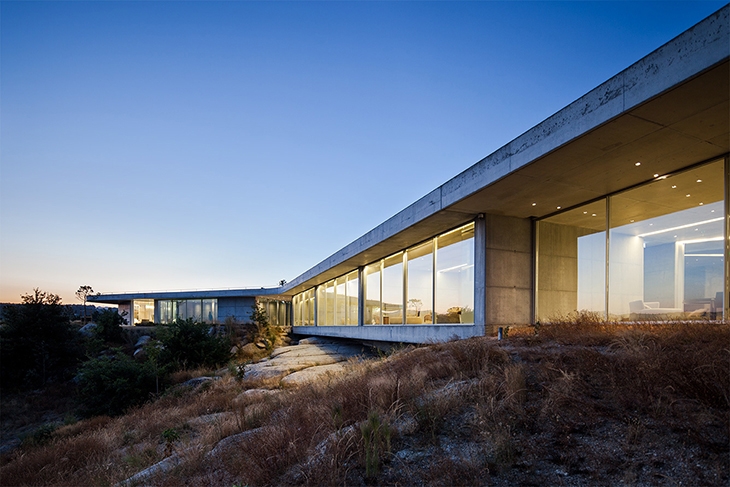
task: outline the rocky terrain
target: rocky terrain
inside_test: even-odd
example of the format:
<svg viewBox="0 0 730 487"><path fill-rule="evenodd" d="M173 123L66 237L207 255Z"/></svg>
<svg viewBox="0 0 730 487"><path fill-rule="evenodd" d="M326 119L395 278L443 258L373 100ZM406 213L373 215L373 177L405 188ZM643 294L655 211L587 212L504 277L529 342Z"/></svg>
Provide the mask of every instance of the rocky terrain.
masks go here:
<svg viewBox="0 0 730 487"><path fill-rule="evenodd" d="M483 338L419 347L404 347L386 356L365 355L361 346L313 340L277 349L263 361L189 381L167 392L163 397L117 418L97 417L58 427L36 442L28 442L2 457L0 484L14 485L618 485L727 485L730 480L730 325L703 323L624 325L577 322L512 331L505 341Z"/></svg>

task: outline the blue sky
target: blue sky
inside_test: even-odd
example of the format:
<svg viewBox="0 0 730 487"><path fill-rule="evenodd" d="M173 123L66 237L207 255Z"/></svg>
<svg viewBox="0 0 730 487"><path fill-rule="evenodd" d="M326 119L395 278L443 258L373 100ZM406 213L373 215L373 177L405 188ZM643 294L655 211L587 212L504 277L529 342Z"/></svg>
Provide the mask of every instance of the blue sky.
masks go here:
<svg viewBox="0 0 730 487"><path fill-rule="evenodd" d="M67 304L80 284L100 292L270 286L294 278L460 172L723 6L720 2L1 2L0 7L0 302L13 302L35 287L61 295Z"/></svg>

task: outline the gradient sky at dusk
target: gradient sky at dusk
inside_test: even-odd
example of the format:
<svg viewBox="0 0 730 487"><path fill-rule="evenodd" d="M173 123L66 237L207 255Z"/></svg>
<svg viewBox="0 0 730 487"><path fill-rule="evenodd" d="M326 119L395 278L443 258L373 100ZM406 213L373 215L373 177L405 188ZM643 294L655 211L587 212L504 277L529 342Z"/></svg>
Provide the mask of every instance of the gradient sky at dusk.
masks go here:
<svg viewBox="0 0 730 487"><path fill-rule="evenodd" d="M1 2L0 7L0 302L16 302L35 287L61 295L65 303L75 303L73 293L81 284L105 292L270 286L294 278L410 204L723 6L722 2Z"/></svg>

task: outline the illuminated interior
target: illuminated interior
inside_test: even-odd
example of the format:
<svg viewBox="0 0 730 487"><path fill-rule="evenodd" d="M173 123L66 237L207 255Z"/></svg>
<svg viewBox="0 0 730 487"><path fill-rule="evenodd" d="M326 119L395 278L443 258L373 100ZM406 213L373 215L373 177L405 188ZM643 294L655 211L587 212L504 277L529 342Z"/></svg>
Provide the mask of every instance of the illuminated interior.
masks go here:
<svg viewBox="0 0 730 487"><path fill-rule="evenodd" d="M723 319L725 205L724 194L724 161L720 160L671 175L656 175L652 182L550 217L538 222L537 319L547 321L577 310L595 311L611 319L648 320L677 318L690 319Z"/></svg>
<svg viewBox="0 0 730 487"><path fill-rule="evenodd" d="M311 326L358 325L359 306L362 302L365 325L474 324L474 224L470 223L461 227L362 267L362 301L359 294L359 270L354 270L347 274L295 295L292 300L295 326Z"/></svg>
<svg viewBox="0 0 730 487"><path fill-rule="evenodd" d="M197 322L216 323L218 319L218 306L217 299L182 299L178 300L157 300L158 316L157 322L161 324L168 324L178 320L192 319Z"/></svg>
<svg viewBox="0 0 730 487"><path fill-rule="evenodd" d="M133 325L148 324L154 324L154 300L150 299L138 299L133 301Z"/></svg>

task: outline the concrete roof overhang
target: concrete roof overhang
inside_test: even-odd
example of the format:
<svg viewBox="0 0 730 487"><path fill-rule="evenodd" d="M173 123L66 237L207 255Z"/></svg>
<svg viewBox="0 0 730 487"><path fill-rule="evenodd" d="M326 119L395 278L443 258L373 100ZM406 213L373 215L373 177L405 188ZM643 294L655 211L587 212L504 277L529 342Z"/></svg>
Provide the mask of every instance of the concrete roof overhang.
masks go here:
<svg viewBox="0 0 730 487"><path fill-rule="evenodd" d="M126 303L132 300L151 299L159 300L170 299L212 299L246 297L264 297L272 299L287 299L287 296L278 295L279 288L250 288L248 289L203 290L174 291L142 292L122 293L93 295L88 297L88 301L94 303L117 304Z"/></svg>
<svg viewBox="0 0 730 487"><path fill-rule="evenodd" d="M279 292L291 295L384 257L486 213L523 218L539 218L556 212L558 207L567 208L650 181L658 174L664 175L694 164L725 155L730 151L730 67L728 61L730 53L730 5L720 10L466 170L281 288Z"/></svg>

